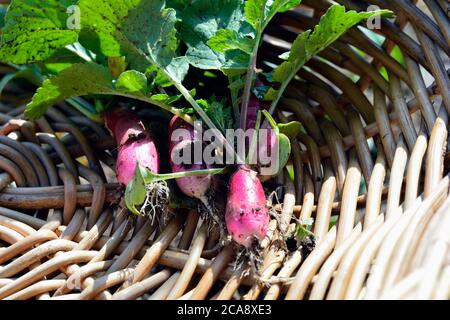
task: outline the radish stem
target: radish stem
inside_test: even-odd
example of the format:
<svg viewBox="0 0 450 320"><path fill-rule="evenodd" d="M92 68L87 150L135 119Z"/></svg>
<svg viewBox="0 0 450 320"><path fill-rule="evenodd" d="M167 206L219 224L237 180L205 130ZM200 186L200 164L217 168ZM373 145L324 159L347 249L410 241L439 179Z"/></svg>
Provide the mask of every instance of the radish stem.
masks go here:
<svg viewBox="0 0 450 320"><path fill-rule="evenodd" d="M237 159L241 162L240 156L235 153L233 148L222 133L208 116L204 110L200 107L189 91L177 78L151 58L147 56L147 60L152 64L158 68L167 78L169 78L174 85L194 109L201 118L207 125L211 129L217 130L218 134L218 140L225 146L228 151L233 151L237 157ZM185 119L181 115L180 118ZM149 48L150 53L152 48ZM192 122L186 121L188 122L192 124Z"/></svg>
<svg viewBox="0 0 450 320"><path fill-rule="evenodd" d="M241 106L240 123L240 127L242 130L246 130L247 116L248 110L248 106L250 99L251 90L253 82L253 77L255 73L256 64L257 60L257 54L262 33L258 33L255 41L255 45L253 49L252 56L248 68L246 76L246 80L242 98Z"/></svg>
<svg viewBox="0 0 450 320"><path fill-rule="evenodd" d="M249 151L247 158L247 163L254 163L248 161L252 161L257 148L257 142L258 134L260 127L262 117L261 116L261 111L258 111L256 123L255 128L255 130L253 134L252 139L250 146Z"/></svg>
<svg viewBox="0 0 450 320"><path fill-rule="evenodd" d="M117 95L149 103L154 105L175 115L176 115L181 118L185 121L191 124L195 123L194 122L194 119L190 116L188 114L184 113L179 109L159 101L153 100L150 98L143 96L138 96L122 92L118 92L114 94Z"/></svg>
<svg viewBox="0 0 450 320"><path fill-rule="evenodd" d="M185 171L181 172L162 174L156 174L150 171L151 170L146 170L143 177L145 184L152 183L158 181L164 181L186 177L201 175L208 175L225 174L229 172L229 169L226 167L224 168L207 169L201 170Z"/></svg>

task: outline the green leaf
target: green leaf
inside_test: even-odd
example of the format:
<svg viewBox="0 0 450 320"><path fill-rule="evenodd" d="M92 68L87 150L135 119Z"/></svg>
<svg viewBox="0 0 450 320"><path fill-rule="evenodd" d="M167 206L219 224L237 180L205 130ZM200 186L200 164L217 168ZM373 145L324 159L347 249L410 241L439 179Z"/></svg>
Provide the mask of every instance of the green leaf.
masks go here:
<svg viewBox="0 0 450 320"><path fill-rule="evenodd" d="M3 4L0 4L0 29L4 27L5 23L5 18L7 10L7 6Z"/></svg>
<svg viewBox="0 0 450 320"><path fill-rule="evenodd" d="M180 35L188 47L186 54L191 65L201 69L221 69L227 59L222 52L215 51L208 45L208 41L215 36L218 31L222 29L238 32L244 27L242 22L244 18L243 9L243 0L197 0L184 8L181 13L181 28Z"/></svg>
<svg viewBox="0 0 450 320"><path fill-rule="evenodd" d="M274 89L271 86L267 91L264 96L264 100L267 101L271 101L275 99L279 93L279 91Z"/></svg>
<svg viewBox="0 0 450 320"><path fill-rule="evenodd" d="M126 56L131 68L144 72L150 64L154 64L160 69L166 69L174 79L181 82L183 76L186 72L187 60L179 59L174 61L178 56L177 52L178 46L177 31L175 27L177 21L175 9L165 7L165 0L79 0L81 11L83 31L83 43L88 47L95 47L100 49L101 53L108 57ZM180 68L183 72L174 72Z"/></svg>
<svg viewBox="0 0 450 320"><path fill-rule="evenodd" d="M254 44L253 40L241 34L234 30L226 29L221 29L207 42L210 47L217 52L224 53L229 50L240 50L250 55L252 52Z"/></svg>
<svg viewBox="0 0 450 320"><path fill-rule="evenodd" d="M136 162L135 174L133 180L129 182L126 188L125 193L125 203L128 209L133 213L140 216L140 211L135 206L141 206L144 202L147 196L147 192L146 187L141 169L138 163ZM150 170L144 169L148 171Z"/></svg>
<svg viewBox="0 0 450 320"><path fill-rule="evenodd" d="M278 174L286 165L290 157L291 151L291 144L290 140L294 137L299 133L299 125L301 129L301 124L297 121L286 124L277 124L273 117L265 110L261 111L265 117L274 131L278 142Z"/></svg>
<svg viewBox="0 0 450 320"><path fill-rule="evenodd" d="M58 50L77 41L78 37L78 30L72 30L67 28L67 21L70 16L67 12L67 8L76 3L76 0L13 0L5 16L5 25L2 31L2 36L0 44L0 60L20 64L25 64L45 60L50 57Z"/></svg>
<svg viewBox="0 0 450 320"><path fill-rule="evenodd" d="M187 57L182 56L184 57L177 57L173 59L166 69L171 75L174 78L181 82L184 79L188 72L189 67L189 63Z"/></svg>
<svg viewBox="0 0 450 320"><path fill-rule="evenodd" d="M110 94L114 93L114 89L112 85L112 75L108 69L99 65L90 63L84 64L76 64L62 71L57 75L45 80L42 85L37 91L32 100L27 106L25 114L29 119L36 119L42 116L48 107L56 103L71 97L93 94Z"/></svg>
<svg viewBox="0 0 450 320"><path fill-rule="evenodd" d="M346 11L344 6L338 5L334 5L321 17L319 24L315 27L313 31L309 30L299 35L293 43L290 52L284 55L284 57L289 57L288 60L275 69L273 79L278 82L282 82L290 78L290 74L301 67L310 59L315 55L330 45L351 28L360 22L373 16L380 15L389 15L391 12L387 10L382 10L366 12Z"/></svg>
<svg viewBox="0 0 450 320"><path fill-rule="evenodd" d="M226 99L218 101L214 95L208 100L201 99L197 100L197 103L204 109L206 113L211 119L217 127L217 128L223 132L227 129L233 128L233 123L232 108L227 106L226 105Z"/></svg>
<svg viewBox="0 0 450 320"><path fill-rule="evenodd" d="M245 14L248 22L257 30L263 30L273 17L277 13L286 11L300 4L301 0L247 0L245 6Z"/></svg>
<svg viewBox="0 0 450 320"><path fill-rule="evenodd" d="M333 5L321 18L319 24L312 30L305 31L296 38L292 45L290 52L283 55L284 58L288 57L288 60L279 65L273 72L273 81L281 83L281 87L273 101L269 113L273 113L277 104L288 84L306 62L314 56L334 42L348 30L360 22L373 16L379 15L388 16L392 13L388 10L382 10L366 12L346 11L344 6L338 5Z"/></svg>
<svg viewBox="0 0 450 320"><path fill-rule="evenodd" d="M123 57L109 57L108 60L108 66L114 78L115 77L119 77L126 69L127 65L125 57L121 56Z"/></svg>
<svg viewBox="0 0 450 320"><path fill-rule="evenodd" d="M163 102L161 98L156 98L148 97L140 92L119 91L113 87L113 78L109 69L100 65L92 63L85 63L83 64L75 64L68 68L63 70L58 75L51 77L43 82L42 86L38 89L32 100L27 106L25 113L28 118L32 119L36 119L42 116L48 107L54 104L73 97L89 95L115 95L138 100L152 104L181 117L191 124L192 120L190 117L184 117L182 110L170 106L167 102L171 103L180 97L170 97ZM135 87L140 85L134 83Z"/></svg>
<svg viewBox="0 0 450 320"><path fill-rule="evenodd" d="M278 123L277 126L279 129L280 133L281 133L287 136L291 141L296 138L301 131L302 130L302 126L300 122L296 121L291 121L293 122L283 123Z"/></svg>
<svg viewBox="0 0 450 320"><path fill-rule="evenodd" d="M288 52L290 51L286 52L282 54L281 53L278 57L283 60L288 60L289 58L290 52Z"/></svg>
<svg viewBox="0 0 450 320"><path fill-rule="evenodd" d="M247 70L250 58L250 55L247 54L240 50L230 50L225 53L225 61L221 68L221 70L225 75L230 76L235 76L244 74Z"/></svg>
<svg viewBox="0 0 450 320"><path fill-rule="evenodd" d="M285 167L290 157L291 151L291 144L289 138L285 135L281 133L277 135L278 139L279 147L279 158L278 163L279 167L279 172Z"/></svg>
<svg viewBox="0 0 450 320"><path fill-rule="evenodd" d="M364 20L377 15L391 15L390 10L382 10L366 12L346 11L344 6L334 5L327 12L320 20L319 24L316 26L306 42L306 55L311 56L324 49L337 39L348 30L355 25Z"/></svg>
<svg viewBox="0 0 450 320"><path fill-rule="evenodd" d="M279 173L286 165L289 159L291 152L291 146L290 139L285 134L280 132L280 125L276 123L273 117L264 109L262 112L266 118L273 130L276 136L278 143L278 169L277 173ZM282 128L286 129L285 127L281 126Z"/></svg>
<svg viewBox="0 0 450 320"><path fill-rule="evenodd" d="M233 94L233 92L237 93L239 90L243 89L245 82L241 77L237 77L235 80L231 81L228 87Z"/></svg>
<svg viewBox="0 0 450 320"><path fill-rule="evenodd" d="M229 27L217 30L217 32L213 37L209 36L207 43L214 51L216 55L223 54L224 61L220 61L222 65L220 69L228 76L242 75L248 69L251 58L255 53L259 46L261 37L265 27L277 12L285 11L300 3L300 0L246 0L244 8L244 13L242 13L242 8L241 4L234 10L240 15L244 14L246 21L240 21L240 26Z"/></svg>
<svg viewBox="0 0 450 320"><path fill-rule="evenodd" d="M173 86L173 83L169 77L159 70L156 66L152 65L147 68L145 73L150 80L151 78L152 84L151 82L151 87L157 87L164 88L168 87Z"/></svg>
<svg viewBox="0 0 450 320"><path fill-rule="evenodd" d="M284 12L289 10L297 6L301 3L301 0L282 0L276 1L276 0L274 1L277 12Z"/></svg>
<svg viewBox="0 0 450 320"><path fill-rule="evenodd" d="M265 18L266 12L266 4L267 0L247 0L245 6L245 15L248 23L249 23L256 29L260 28L259 27L260 22Z"/></svg>
<svg viewBox="0 0 450 320"><path fill-rule="evenodd" d="M312 56L308 57L306 51L306 43L310 34L310 30L304 32L296 38L289 53L289 59L280 64L273 72L272 81L277 82L283 83L289 78L292 73L294 68L298 66L303 66Z"/></svg>
<svg viewBox="0 0 450 320"><path fill-rule="evenodd" d="M145 94L147 89L147 79L145 74L139 72L134 70L130 70L122 73L119 77L117 81L115 86L118 91L133 93L140 93Z"/></svg>
<svg viewBox="0 0 450 320"><path fill-rule="evenodd" d="M155 94L150 97L151 100L165 103L165 104L169 105L174 103L180 99L181 99L182 95L168 96L170 95L164 94Z"/></svg>
<svg viewBox="0 0 450 320"><path fill-rule="evenodd" d="M337 223L339 219L339 215L332 215L330 218L328 229L330 229L337 224Z"/></svg>
<svg viewBox="0 0 450 320"><path fill-rule="evenodd" d="M153 183L181 178L191 176L208 175L225 174L230 173L228 167L200 170L193 170L189 171L164 174L157 174L146 168L140 167L138 163L136 163L135 175L132 181L127 186L124 197L127 208L133 213L139 215L142 213L135 207L142 206L147 197L147 190L146 185Z"/></svg>
<svg viewBox="0 0 450 320"><path fill-rule="evenodd" d="M57 51L49 58L44 61L46 62L42 64L42 68L44 72L52 74L57 74L63 70L71 66L76 63L81 63L86 62L73 52L65 48L64 48Z"/></svg>

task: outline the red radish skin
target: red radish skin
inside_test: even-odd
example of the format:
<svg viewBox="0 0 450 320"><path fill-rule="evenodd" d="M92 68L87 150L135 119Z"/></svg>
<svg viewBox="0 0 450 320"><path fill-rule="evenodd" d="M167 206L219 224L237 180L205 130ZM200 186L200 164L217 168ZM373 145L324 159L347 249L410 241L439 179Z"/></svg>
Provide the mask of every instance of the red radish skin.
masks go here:
<svg viewBox="0 0 450 320"><path fill-rule="evenodd" d="M176 183L182 192L187 195L198 199L205 203L205 200L207 203L206 194L210 188L212 183L212 175L199 175L197 176L185 177L176 179ZM207 169L207 166L203 164L195 164L187 166L174 164L171 160L171 168L173 173L180 172L198 170L202 170ZM192 148L192 141L184 140L175 145L171 151L171 155L181 151L183 149Z"/></svg>
<svg viewBox="0 0 450 320"><path fill-rule="evenodd" d="M118 108L105 113L105 122L107 127L115 137L119 149L116 164L116 175L119 183L126 185L133 179L137 162L141 166L147 168L155 173L159 173L159 158L155 143L146 131L144 126L140 119L133 113L125 109Z"/></svg>
<svg viewBox="0 0 450 320"><path fill-rule="evenodd" d="M268 110L270 106L267 102L259 100L254 94L252 94L249 101L246 125L246 129L253 129L255 128L257 119L258 111L263 110Z"/></svg>
<svg viewBox="0 0 450 320"><path fill-rule="evenodd" d="M247 119L247 129L254 129L256 126L258 111L264 110L268 110L270 106L267 102L259 100L254 94L252 94L249 101ZM268 127L263 128L267 130L266 145L258 145L258 151L261 155L270 156L276 152L277 142L275 133L271 127L267 126ZM271 178L271 176L260 176L263 182ZM262 165L258 158L256 163L251 163ZM261 123L263 123L265 119L261 119ZM263 84L258 80L260 84L259 85Z"/></svg>
<svg viewBox="0 0 450 320"><path fill-rule="evenodd" d="M133 113L123 109L115 109L111 111L108 111L105 115L105 122L107 127L113 135L115 137L117 145L120 146L126 143L130 139L137 139L141 136L145 134L145 128L143 124L137 116Z"/></svg>
<svg viewBox="0 0 450 320"><path fill-rule="evenodd" d="M184 121L184 120L177 116L173 116L169 124L169 143L171 144L175 144L179 142L177 141L173 141L170 139L173 132L177 129L183 129L187 130L188 133L189 131L189 139L194 141L195 137L195 133L194 129L192 125Z"/></svg>
<svg viewBox="0 0 450 320"><path fill-rule="evenodd" d="M141 167L144 167L155 173L159 173L159 156L154 142L147 134L144 137L138 140L131 140L119 147L119 150L116 165L116 173L119 183L126 185L133 179L137 161Z"/></svg>
<svg viewBox="0 0 450 320"><path fill-rule="evenodd" d="M193 126L187 123L175 115L171 120L169 126L169 140L170 163L172 172L177 172L199 170L209 168L204 164L175 164L172 156L183 151L181 150L186 150L186 152L193 152L193 144L199 142L196 138L194 128ZM208 201L206 195L207 191L211 188L213 178L212 175L198 175L200 176L185 177L176 179L176 182L181 191L188 196L199 199L208 207ZM178 129L185 129L189 134L181 141L171 141L172 133Z"/></svg>
<svg viewBox="0 0 450 320"><path fill-rule="evenodd" d="M267 110L270 108L270 103L266 101L261 101L261 100L257 98L255 94L251 94L249 101L247 112L246 127L246 129L253 129L255 128L257 119L258 111ZM260 87L264 86L264 84L260 79L259 77L256 77L255 83L255 87Z"/></svg>
<svg viewBox="0 0 450 320"><path fill-rule="evenodd" d="M136 122L131 119L123 121L118 121L115 128L114 135L116 137L116 141L119 146L123 145L131 139L135 140L142 136L142 138L145 134L145 129L143 125L140 121Z"/></svg>
<svg viewBox="0 0 450 320"><path fill-rule="evenodd" d="M225 220L228 231L235 242L246 247L251 247L255 240L261 241L266 235L269 222L269 216L268 209L266 205L266 199L262 185L257 176L256 172L246 167L242 166L234 173L230 180L225 216Z"/></svg>

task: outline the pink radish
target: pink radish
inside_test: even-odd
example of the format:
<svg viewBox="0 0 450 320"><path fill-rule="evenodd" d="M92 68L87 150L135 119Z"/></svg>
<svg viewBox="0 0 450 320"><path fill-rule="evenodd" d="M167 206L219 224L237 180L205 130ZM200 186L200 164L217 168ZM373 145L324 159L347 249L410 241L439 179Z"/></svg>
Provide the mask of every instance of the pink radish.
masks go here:
<svg viewBox="0 0 450 320"><path fill-rule="evenodd" d="M144 167L155 173L159 173L159 162L157 150L153 140L145 133L145 136L137 140L130 140L120 146L116 164L116 174L118 182L124 185L126 185L133 179L137 162L142 167Z"/></svg>
<svg viewBox="0 0 450 320"><path fill-rule="evenodd" d="M105 122L107 127L113 135L115 137L117 145L120 146L126 143L131 139L138 139L140 136L145 135L145 128L143 124L137 116L133 113L127 110L123 109L113 109L112 111L108 111L105 115Z"/></svg>
<svg viewBox="0 0 450 320"><path fill-rule="evenodd" d="M252 94L250 97L247 114L246 129L254 129L256 124L257 119L258 111L264 109L268 109L269 105L265 102L259 100L256 96Z"/></svg>
<svg viewBox="0 0 450 320"><path fill-rule="evenodd" d="M114 136L119 147L119 150L116 163L116 175L118 180L121 184L126 185L133 179L137 162L141 166L147 168L155 173L159 173L159 156L154 141L145 130L144 126L138 117L132 112L122 109L118 109L109 111L105 114L105 123Z"/></svg>
<svg viewBox="0 0 450 320"><path fill-rule="evenodd" d="M266 205L266 199L262 185L257 176L256 172L242 165L232 176L230 180L225 216L225 220L227 228L234 241L246 247L250 247L255 241L261 241L266 235L269 222L269 218L268 209Z"/></svg>
<svg viewBox="0 0 450 320"><path fill-rule="evenodd" d="M259 100L253 93L250 97L247 114L247 129L255 129L256 125L258 112L269 108L269 104L267 102ZM258 144L258 151L260 155L271 156L273 157L276 151L277 143L277 138L275 133L271 127L267 125L267 127L261 129L267 130L266 143L261 145L261 140ZM259 178L264 182L270 179L272 176L261 175ZM256 162L251 163L259 166L268 165L261 163L261 159L258 157ZM254 159L251 156L250 159Z"/></svg>
<svg viewBox="0 0 450 320"><path fill-rule="evenodd" d="M202 143L195 136L194 127L187 123L177 116L174 116L169 125L169 137L170 141L169 144L170 162L172 173L206 169L209 168L204 163L200 164L190 163L192 164L178 164L173 161L175 155L184 152L194 153L194 143ZM211 188L212 180L213 179L212 175L198 175L196 176L189 176L176 179L176 182L181 191L188 196L199 199L208 207L207 191ZM185 129L188 134L183 141L171 141L172 133L178 129Z"/></svg>

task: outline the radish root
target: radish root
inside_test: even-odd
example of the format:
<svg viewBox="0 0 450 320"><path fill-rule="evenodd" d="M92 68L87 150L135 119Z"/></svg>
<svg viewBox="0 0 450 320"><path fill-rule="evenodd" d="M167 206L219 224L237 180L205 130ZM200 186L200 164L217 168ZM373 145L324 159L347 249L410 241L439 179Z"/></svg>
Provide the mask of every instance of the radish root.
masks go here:
<svg viewBox="0 0 450 320"><path fill-rule="evenodd" d="M168 213L167 205L169 201L170 189L165 181L161 181L159 182L153 182L147 185L146 184L147 195L145 201L140 209L140 213L144 216L150 218L153 222L156 217L160 216L164 219L167 218L167 211Z"/></svg>

